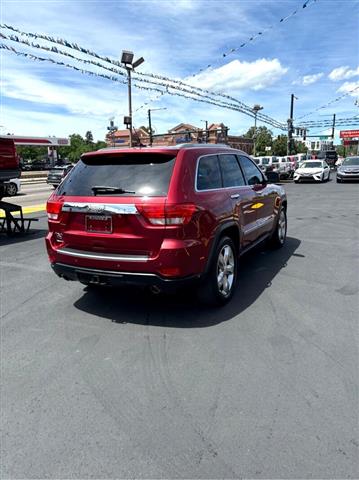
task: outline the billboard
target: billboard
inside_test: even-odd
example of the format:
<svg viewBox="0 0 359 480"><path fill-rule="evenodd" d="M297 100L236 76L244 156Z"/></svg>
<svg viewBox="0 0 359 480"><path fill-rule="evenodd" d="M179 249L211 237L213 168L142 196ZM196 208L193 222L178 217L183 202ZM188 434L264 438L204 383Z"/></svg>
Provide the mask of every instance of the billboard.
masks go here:
<svg viewBox="0 0 359 480"><path fill-rule="evenodd" d="M340 138L359 138L359 130L343 130L345 131L340 131Z"/></svg>

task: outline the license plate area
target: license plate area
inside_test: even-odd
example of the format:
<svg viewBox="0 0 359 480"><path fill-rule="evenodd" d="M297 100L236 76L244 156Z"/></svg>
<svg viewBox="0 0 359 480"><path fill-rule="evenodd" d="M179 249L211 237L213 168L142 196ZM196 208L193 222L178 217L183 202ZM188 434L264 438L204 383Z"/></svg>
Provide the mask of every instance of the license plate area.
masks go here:
<svg viewBox="0 0 359 480"><path fill-rule="evenodd" d="M112 216L108 215L86 215L85 221L86 227L86 231L92 233L104 233L111 234L113 230L112 223Z"/></svg>

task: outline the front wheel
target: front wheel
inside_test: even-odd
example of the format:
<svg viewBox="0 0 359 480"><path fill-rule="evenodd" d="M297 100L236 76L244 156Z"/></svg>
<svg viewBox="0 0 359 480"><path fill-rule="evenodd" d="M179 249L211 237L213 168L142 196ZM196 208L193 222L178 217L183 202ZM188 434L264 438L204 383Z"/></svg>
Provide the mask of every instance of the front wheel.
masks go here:
<svg viewBox="0 0 359 480"><path fill-rule="evenodd" d="M275 229L270 239L270 245L274 248L282 248L286 240L287 228L287 219L286 212L284 208L283 207L280 211Z"/></svg>
<svg viewBox="0 0 359 480"><path fill-rule="evenodd" d="M199 289L199 296L202 301L208 304L220 306L226 304L232 297L234 293L237 280L237 271L238 255L234 244L231 238L227 237L222 237L218 243L208 272Z"/></svg>

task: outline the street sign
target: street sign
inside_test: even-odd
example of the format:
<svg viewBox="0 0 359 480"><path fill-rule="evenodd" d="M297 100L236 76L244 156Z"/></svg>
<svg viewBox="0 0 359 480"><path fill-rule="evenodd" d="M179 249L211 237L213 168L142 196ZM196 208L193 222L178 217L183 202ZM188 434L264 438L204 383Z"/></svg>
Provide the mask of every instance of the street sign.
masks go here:
<svg viewBox="0 0 359 480"><path fill-rule="evenodd" d="M271 147L270 146L266 146L265 149L265 151L270 151L271 149Z"/></svg>
<svg viewBox="0 0 359 480"><path fill-rule="evenodd" d="M359 138L359 130L346 130L344 131L340 131L340 138Z"/></svg>
<svg viewBox="0 0 359 480"><path fill-rule="evenodd" d="M329 135L321 135L323 136L319 136L319 140L325 140L329 138L331 138L331 136Z"/></svg>

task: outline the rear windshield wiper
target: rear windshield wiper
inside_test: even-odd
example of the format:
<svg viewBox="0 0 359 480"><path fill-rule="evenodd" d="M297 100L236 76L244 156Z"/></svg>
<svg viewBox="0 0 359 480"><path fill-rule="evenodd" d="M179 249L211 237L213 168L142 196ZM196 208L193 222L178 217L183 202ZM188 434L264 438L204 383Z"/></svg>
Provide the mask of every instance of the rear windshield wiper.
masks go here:
<svg viewBox="0 0 359 480"><path fill-rule="evenodd" d="M101 194L135 194L135 191L129 191L118 187L102 186L94 186L90 188L93 191L94 195Z"/></svg>

